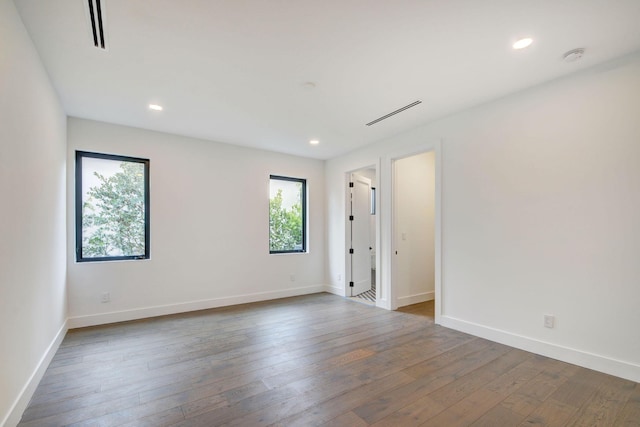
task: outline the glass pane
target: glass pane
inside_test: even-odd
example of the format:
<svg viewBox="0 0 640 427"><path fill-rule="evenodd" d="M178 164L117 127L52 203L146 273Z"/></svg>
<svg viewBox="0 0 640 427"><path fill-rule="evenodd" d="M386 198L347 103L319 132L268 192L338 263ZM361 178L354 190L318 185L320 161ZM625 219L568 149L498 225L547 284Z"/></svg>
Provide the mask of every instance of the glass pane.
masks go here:
<svg viewBox="0 0 640 427"><path fill-rule="evenodd" d="M82 253L84 258L118 256L145 256L145 195L144 164L140 163L86 157L82 157Z"/></svg>
<svg viewBox="0 0 640 427"><path fill-rule="evenodd" d="M303 218L302 199L303 183L298 181L294 181L275 179L270 179L270 252L283 252L304 251L303 238Z"/></svg>

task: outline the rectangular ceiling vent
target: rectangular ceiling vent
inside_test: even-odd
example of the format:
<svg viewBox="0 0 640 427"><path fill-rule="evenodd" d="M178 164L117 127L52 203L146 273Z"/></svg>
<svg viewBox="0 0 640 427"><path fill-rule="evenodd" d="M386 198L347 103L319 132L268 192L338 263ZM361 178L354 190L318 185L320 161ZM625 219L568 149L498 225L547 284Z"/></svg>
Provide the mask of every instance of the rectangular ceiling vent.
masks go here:
<svg viewBox="0 0 640 427"><path fill-rule="evenodd" d="M388 118L401 112L418 105L422 103L421 99L416 101L411 103L407 105L389 113L378 118L368 123L366 123L366 126L370 126Z"/></svg>
<svg viewBox="0 0 640 427"><path fill-rule="evenodd" d="M108 50L107 46L104 15L104 8L101 0L85 0L85 8L93 43L96 48L103 50Z"/></svg>

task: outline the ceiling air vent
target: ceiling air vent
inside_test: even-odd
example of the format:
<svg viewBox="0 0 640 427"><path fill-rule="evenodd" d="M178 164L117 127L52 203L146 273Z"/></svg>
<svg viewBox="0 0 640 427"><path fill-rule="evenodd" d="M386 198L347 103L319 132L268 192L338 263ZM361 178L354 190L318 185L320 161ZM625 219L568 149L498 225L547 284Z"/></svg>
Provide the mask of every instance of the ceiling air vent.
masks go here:
<svg viewBox="0 0 640 427"><path fill-rule="evenodd" d="M101 0L85 0L85 7L93 43L96 48L103 50L107 50L106 34L105 29L105 24L103 16L103 5Z"/></svg>
<svg viewBox="0 0 640 427"><path fill-rule="evenodd" d="M370 126L388 118L394 115L413 107L418 105L422 103L421 99L411 103L407 105L389 113L378 118L368 123L366 123L366 126Z"/></svg>

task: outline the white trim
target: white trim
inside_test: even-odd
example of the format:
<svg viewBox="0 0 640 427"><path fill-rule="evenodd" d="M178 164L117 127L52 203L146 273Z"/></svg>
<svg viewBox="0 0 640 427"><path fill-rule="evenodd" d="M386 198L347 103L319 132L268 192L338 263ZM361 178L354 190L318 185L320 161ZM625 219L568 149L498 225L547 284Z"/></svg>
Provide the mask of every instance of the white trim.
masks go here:
<svg viewBox="0 0 640 427"><path fill-rule="evenodd" d="M437 139L408 150L398 150L391 153L386 160L389 172L389 176L384 180L391 194L388 207L384 212L390 219L384 232L388 232L389 252L389 263L387 289L391 303L389 309L393 310L397 309L400 298L396 297L396 290L392 283L394 279L395 261L393 254L395 250L395 231L394 227L395 221L395 162L401 159L428 152L434 152L435 160L435 205L434 232L435 258L434 267L435 291L434 298L435 324L441 324L441 316L443 304L442 279L442 163L442 139Z"/></svg>
<svg viewBox="0 0 640 427"><path fill-rule="evenodd" d="M351 260L349 250L351 243L351 227L349 219L351 212L350 200L351 198L351 191L349 184L351 181L351 175L353 171L346 171L344 174L344 210L343 214L344 224L344 267L344 274L343 276L344 280L343 285L344 289L343 294L345 296L353 296L349 283L351 280Z"/></svg>
<svg viewBox="0 0 640 427"><path fill-rule="evenodd" d="M324 291L335 295L342 296L346 296L342 287L329 285L324 285Z"/></svg>
<svg viewBox="0 0 640 427"><path fill-rule="evenodd" d="M376 306L387 310L391 310L391 304L390 304L388 299L384 298L378 298L377 296L376 302Z"/></svg>
<svg viewBox="0 0 640 427"><path fill-rule="evenodd" d="M636 382L640 382L640 365L635 364L588 352L564 346L539 340L470 322L445 315L441 317L441 325L450 328L513 347L598 371Z"/></svg>
<svg viewBox="0 0 640 427"><path fill-rule="evenodd" d="M247 303L277 299L322 292L325 291L325 286L320 284L311 286L292 288L281 290L240 295L211 299L148 307L90 315L71 317L68 320L69 329L112 323L166 315L213 308Z"/></svg>
<svg viewBox="0 0 640 427"><path fill-rule="evenodd" d="M434 305L435 323L440 325L443 304L442 279L442 186L442 169L443 165L442 154L442 141L439 140L433 143L435 158L435 206L434 237L435 243L434 282L435 300Z"/></svg>
<svg viewBox="0 0 640 427"><path fill-rule="evenodd" d="M349 217L350 213L349 208L351 190L349 186L352 174L365 169L375 169L376 191L376 204L375 225L376 247L376 283L381 283L380 270L381 262L380 253L377 249L381 244L380 232L381 228L380 217L380 187L381 161L379 157L374 162L367 165L357 167L344 172L345 181L344 184L345 191L344 196L344 218L345 222L344 235L344 279L343 292L336 295L347 296L351 294L351 290L349 286L349 279L351 276L351 261L349 251L350 243L350 224ZM376 292L376 299L379 300L380 292Z"/></svg>
<svg viewBox="0 0 640 427"><path fill-rule="evenodd" d="M68 330L66 319L63 324L39 361L34 371L22 389L14 402L5 418L0 424L0 426L8 427L17 425L20 421L25 410L50 363L56 353Z"/></svg>
<svg viewBox="0 0 640 427"><path fill-rule="evenodd" d="M383 269L381 253L382 244L381 229L382 228L381 215L380 193L381 191L381 158L378 157L375 163L376 177L375 220L375 266L376 296L376 306L381 307L387 307L387 295L383 293L381 269Z"/></svg>
<svg viewBox="0 0 640 427"><path fill-rule="evenodd" d="M435 299L435 292L431 291L402 297L398 297L397 307L401 307L414 304L430 301Z"/></svg>

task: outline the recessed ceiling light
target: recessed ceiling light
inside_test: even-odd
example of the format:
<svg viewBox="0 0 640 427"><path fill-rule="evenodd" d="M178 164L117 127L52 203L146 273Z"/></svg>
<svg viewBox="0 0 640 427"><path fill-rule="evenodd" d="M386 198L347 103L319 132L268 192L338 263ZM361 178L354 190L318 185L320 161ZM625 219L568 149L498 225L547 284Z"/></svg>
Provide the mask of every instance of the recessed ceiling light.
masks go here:
<svg viewBox="0 0 640 427"><path fill-rule="evenodd" d="M163 109L163 107L159 105L155 104L149 104L149 109L157 111L162 111Z"/></svg>
<svg viewBox="0 0 640 427"><path fill-rule="evenodd" d="M313 145L317 145L319 144L319 140L314 139L312 140L311 141L310 139L309 144Z"/></svg>
<svg viewBox="0 0 640 427"><path fill-rule="evenodd" d="M531 45L534 39L530 38L522 38L514 43L513 45L513 49L520 50L518 49L523 49Z"/></svg>
<svg viewBox="0 0 640 427"><path fill-rule="evenodd" d="M584 54L585 50L582 48L578 48L567 52L563 55L563 60L566 62L574 62L580 59L581 59Z"/></svg>

